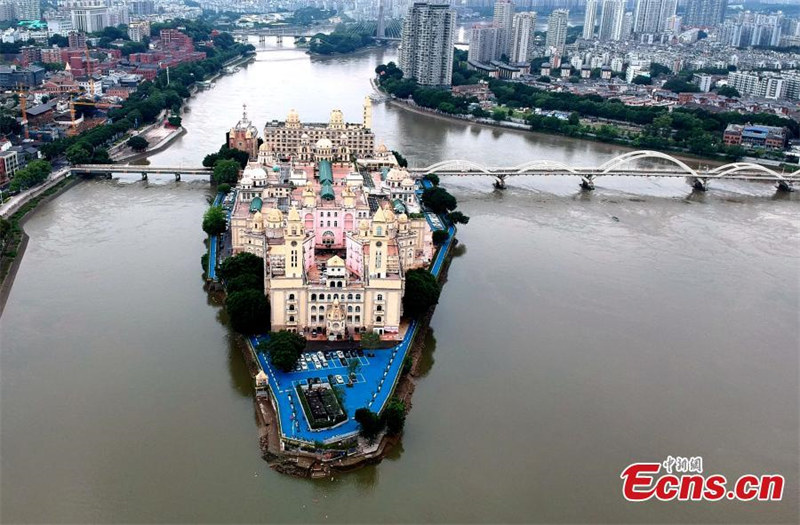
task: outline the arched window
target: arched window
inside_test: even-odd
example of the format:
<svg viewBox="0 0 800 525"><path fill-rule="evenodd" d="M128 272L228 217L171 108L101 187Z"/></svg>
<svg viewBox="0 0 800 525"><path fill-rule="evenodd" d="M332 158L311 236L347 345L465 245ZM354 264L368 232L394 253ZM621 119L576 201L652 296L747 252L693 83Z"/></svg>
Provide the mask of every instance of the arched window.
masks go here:
<svg viewBox="0 0 800 525"><path fill-rule="evenodd" d="M338 293L333 295L333 299L335 300L339 299L339 295Z"/></svg>
<svg viewBox="0 0 800 525"><path fill-rule="evenodd" d="M348 294L347 297L348 300L353 300L353 294Z"/></svg>
<svg viewBox="0 0 800 525"><path fill-rule="evenodd" d="M319 307L319 312L322 313L324 313L325 309L324 305Z"/></svg>
<svg viewBox="0 0 800 525"><path fill-rule="evenodd" d="M338 281L337 283L337 287L340 288L342 288L342 281Z"/></svg>
<svg viewBox="0 0 800 525"><path fill-rule="evenodd" d="M295 320L294 316L290 316L289 318L289 322L294 322Z"/></svg>
<svg viewBox="0 0 800 525"><path fill-rule="evenodd" d="M317 309L316 305L311 307L311 312L314 313L316 313Z"/></svg>
<svg viewBox="0 0 800 525"><path fill-rule="evenodd" d="M383 308L381 305L377 305L377 306L376 310L380 312L381 310L382 312Z"/></svg>
<svg viewBox="0 0 800 525"><path fill-rule="evenodd" d="M357 312L357 313L361 311L361 307L357 305L355 308L355 312Z"/></svg>
<svg viewBox="0 0 800 525"><path fill-rule="evenodd" d="M347 310L349 313L353 312L353 309L352 305L349 305L347 308Z"/></svg>
<svg viewBox="0 0 800 525"><path fill-rule="evenodd" d="M376 298L377 301L381 301L383 300L383 296L382 294L378 294Z"/></svg>
<svg viewBox="0 0 800 525"><path fill-rule="evenodd" d="M291 295L290 293L288 299L291 300L295 300L295 295L292 293Z"/></svg>
<svg viewBox="0 0 800 525"><path fill-rule="evenodd" d="M311 294L311 301L316 301L317 298L316 294Z"/></svg>
<svg viewBox="0 0 800 525"><path fill-rule="evenodd" d="M334 288L336 283L333 281L330 282L330 287L333 288Z"/></svg>
<svg viewBox="0 0 800 525"><path fill-rule="evenodd" d="M380 323L381 321L382 323L382 318L383 317L380 316L376 317L376 322Z"/></svg>
<svg viewBox="0 0 800 525"><path fill-rule="evenodd" d="M361 294L356 294L355 297L356 300L361 300Z"/></svg>
<svg viewBox="0 0 800 525"><path fill-rule="evenodd" d="M328 294L327 297L328 301L332 300L331 299L331 294Z"/></svg>

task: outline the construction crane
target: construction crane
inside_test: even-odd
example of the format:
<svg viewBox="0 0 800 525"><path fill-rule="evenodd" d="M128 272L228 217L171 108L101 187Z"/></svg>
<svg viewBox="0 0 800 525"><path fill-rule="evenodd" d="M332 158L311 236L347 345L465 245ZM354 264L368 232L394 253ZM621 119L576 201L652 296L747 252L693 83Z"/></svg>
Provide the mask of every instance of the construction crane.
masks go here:
<svg viewBox="0 0 800 525"><path fill-rule="evenodd" d="M24 136L26 140L29 139L29 133L27 115L27 93L23 88L21 84L18 84L18 90L17 92L21 109L22 119L22 124L24 131Z"/></svg>

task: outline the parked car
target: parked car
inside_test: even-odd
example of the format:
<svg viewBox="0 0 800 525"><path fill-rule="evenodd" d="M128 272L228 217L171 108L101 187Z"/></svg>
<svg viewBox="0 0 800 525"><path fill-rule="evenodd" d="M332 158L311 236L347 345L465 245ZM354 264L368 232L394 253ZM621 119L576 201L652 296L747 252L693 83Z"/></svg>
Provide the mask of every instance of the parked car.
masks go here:
<svg viewBox="0 0 800 525"><path fill-rule="evenodd" d="M344 380L342 376L340 375L336 375L335 377L337 384L343 384L344 382Z"/></svg>
<svg viewBox="0 0 800 525"><path fill-rule="evenodd" d="M339 358L344 358L344 353L341 351L337 351L337 354Z"/></svg>

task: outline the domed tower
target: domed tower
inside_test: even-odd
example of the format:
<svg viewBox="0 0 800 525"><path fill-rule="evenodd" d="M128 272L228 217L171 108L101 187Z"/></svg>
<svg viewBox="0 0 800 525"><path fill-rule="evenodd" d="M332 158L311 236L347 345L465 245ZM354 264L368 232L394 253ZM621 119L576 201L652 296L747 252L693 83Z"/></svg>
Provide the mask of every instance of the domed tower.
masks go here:
<svg viewBox="0 0 800 525"><path fill-rule="evenodd" d="M286 128L295 129L299 129L301 126L301 124L298 113L293 109L291 109L287 116L286 122L285 124Z"/></svg>
<svg viewBox="0 0 800 525"><path fill-rule="evenodd" d="M369 262L369 275L373 278L386 278L387 272L387 246L389 238L388 233L388 226L383 208L379 208L372 219L372 227L370 237Z"/></svg>
<svg viewBox="0 0 800 525"><path fill-rule="evenodd" d="M341 130L345 129L345 125L344 118L342 111L338 109L331 110L330 120L328 128L335 130Z"/></svg>
<svg viewBox="0 0 800 525"><path fill-rule="evenodd" d="M238 123L228 132L228 146L229 148L247 152L251 159L255 159L258 154L258 130L250 121L247 117L246 104L243 104L243 112L242 117Z"/></svg>
<svg viewBox="0 0 800 525"><path fill-rule="evenodd" d="M303 248L302 244L304 236L304 226L298 211L293 205L288 213L284 236L285 250L285 276L289 278L301 278L303 273Z"/></svg>
<svg viewBox="0 0 800 525"><path fill-rule="evenodd" d="M303 203L303 208L314 208L316 205L316 194L312 184L308 183L305 188L302 195Z"/></svg>
<svg viewBox="0 0 800 525"><path fill-rule="evenodd" d="M281 211L273 208L266 211L265 226L265 234L267 238L277 239L283 237L283 215Z"/></svg>

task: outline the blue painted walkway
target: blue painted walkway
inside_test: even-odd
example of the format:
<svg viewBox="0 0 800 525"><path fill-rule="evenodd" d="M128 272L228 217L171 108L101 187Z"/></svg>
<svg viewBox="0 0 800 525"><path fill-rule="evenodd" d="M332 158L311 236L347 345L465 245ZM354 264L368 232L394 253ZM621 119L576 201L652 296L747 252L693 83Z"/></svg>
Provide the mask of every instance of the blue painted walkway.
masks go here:
<svg viewBox="0 0 800 525"><path fill-rule="evenodd" d="M364 376L365 381L356 383L353 387L343 387L345 409L349 419L335 428L319 430L311 430L296 394L295 385L312 377L319 377L327 380L328 374L347 376L347 368L341 366L316 370L293 371L286 373L273 368L265 355L255 352L261 367L267 375L271 389L277 402L281 430L284 438L313 442L317 441L326 442L337 441L358 433L358 424L352 419L357 408L368 407L375 412L380 412L388 401L402 370L403 363L418 329L418 323L415 319L410 325L402 341L391 349L368 350L375 355L368 358L368 364L360 366L358 373ZM429 270L438 278L457 229L452 224L448 230L448 239L439 249ZM259 342L267 339L266 336L250 337L250 343L255 350ZM353 348L359 346L354 343Z"/></svg>
<svg viewBox="0 0 800 525"><path fill-rule="evenodd" d="M218 253L218 236L210 236L208 267L207 275L209 279L216 280L216 269ZM219 206L223 199L225 194L220 191L216 196L212 206Z"/></svg>

